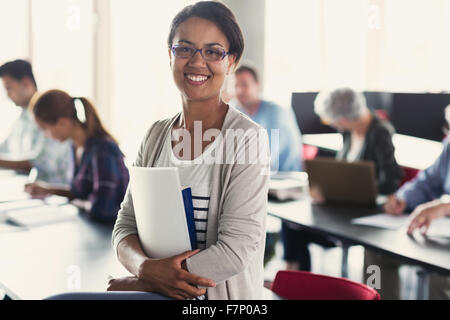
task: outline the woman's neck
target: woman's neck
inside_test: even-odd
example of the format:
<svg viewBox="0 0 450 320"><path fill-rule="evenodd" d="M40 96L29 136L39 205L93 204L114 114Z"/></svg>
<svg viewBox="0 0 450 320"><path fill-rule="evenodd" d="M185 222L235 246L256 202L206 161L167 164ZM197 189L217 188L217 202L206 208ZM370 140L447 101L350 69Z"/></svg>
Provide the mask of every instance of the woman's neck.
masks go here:
<svg viewBox="0 0 450 320"><path fill-rule="evenodd" d="M77 149L80 148L84 147L85 144L88 138L87 132L86 131L81 125L77 124L75 124L71 135L71 139Z"/></svg>
<svg viewBox="0 0 450 320"><path fill-rule="evenodd" d="M373 119L373 115L369 112L368 112L360 118L357 123L354 129L353 131L352 129L352 134L360 137L365 136L371 124Z"/></svg>
<svg viewBox="0 0 450 320"><path fill-rule="evenodd" d="M214 128L215 129L222 129L223 122L226 114L228 110L226 103L221 100L219 96L215 98L203 101L193 101L183 100L183 116L180 123L177 125L179 128L183 128L189 131L189 132L193 132L194 128L194 122L201 122L203 131Z"/></svg>

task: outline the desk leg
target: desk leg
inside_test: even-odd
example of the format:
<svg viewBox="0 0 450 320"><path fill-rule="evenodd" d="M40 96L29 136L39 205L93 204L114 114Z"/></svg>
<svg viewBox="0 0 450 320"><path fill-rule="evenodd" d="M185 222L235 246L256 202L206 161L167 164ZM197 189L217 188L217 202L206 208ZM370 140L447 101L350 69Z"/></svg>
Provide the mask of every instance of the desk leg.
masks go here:
<svg viewBox="0 0 450 320"><path fill-rule="evenodd" d="M417 297L416 295L417 300L428 300L428 288L429 276L428 271L422 268L419 268L416 273L417 273Z"/></svg>
<svg viewBox="0 0 450 320"><path fill-rule="evenodd" d="M350 246L344 243L342 245L342 253L341 272L341 276L344 278L348 278L348 258L349 250Z"/></svg>

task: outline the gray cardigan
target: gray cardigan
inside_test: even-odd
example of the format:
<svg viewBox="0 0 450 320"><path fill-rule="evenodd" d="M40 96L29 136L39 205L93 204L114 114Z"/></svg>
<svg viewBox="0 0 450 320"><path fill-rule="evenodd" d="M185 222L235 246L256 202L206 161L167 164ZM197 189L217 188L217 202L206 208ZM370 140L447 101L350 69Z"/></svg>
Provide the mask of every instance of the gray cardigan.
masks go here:
<svg viewBox="0 0 450 320"><path fill-rule="evenodd" d="M267 208L268 181L269 176L262 171L267 170L266 165L260 163L252 164L243 164L239 162L232 164L214 164L209 208L206 241L206 249L187 260L187 268L191 273L216 281L217 287L207 289L208 298L213 300L218 299L261 299L263 287L263 260L265 244L265 228ZM142 143L134 166L152 167L158 158L164 144L165 139L171 131L173 125L181 115L181 112L174 117L156 122L149 130ZM131 234L137 234L137 230L131 192L128 188L113 231L112 241L116 254L118 245L122 239ZM230 107L222 129L222 135L227 129L256 130L260 132L266 131L240 112ZM238 143L236 152L248 152L251 148L255 148L266 157L265 163L270 164L269 143L266 133L261 142L256 145L245 139Z"/></svg>

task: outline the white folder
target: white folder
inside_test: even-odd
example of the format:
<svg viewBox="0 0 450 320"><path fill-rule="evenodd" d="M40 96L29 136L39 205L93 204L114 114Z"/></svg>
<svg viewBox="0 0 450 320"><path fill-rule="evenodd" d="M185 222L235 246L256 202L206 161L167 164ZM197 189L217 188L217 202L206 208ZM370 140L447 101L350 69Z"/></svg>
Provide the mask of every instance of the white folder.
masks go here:
<svg viewBox="0 0 450 320"><path fill-rule="evenodd" d="M154 168L130 167L130 182L134 208L139 238L145 253L151 258L165 258L180 254L186 251L190 251L191 247L182 194L182 189L177 168Z"/></svg>

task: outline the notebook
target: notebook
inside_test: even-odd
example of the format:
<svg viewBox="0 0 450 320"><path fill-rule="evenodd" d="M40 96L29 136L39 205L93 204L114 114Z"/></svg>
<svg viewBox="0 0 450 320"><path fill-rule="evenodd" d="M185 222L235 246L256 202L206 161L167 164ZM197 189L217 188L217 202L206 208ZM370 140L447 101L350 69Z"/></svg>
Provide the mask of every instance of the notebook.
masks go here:
<svg viewBox="0 0 450 320"><path fill-rule="evenodd" d="M182 189L177 168L154 168L130 167L130 183L135 214L139 238L143 247L145 253L152 258L164 258L180 254L186 251L194 250L196 248L195 239L195 229L191 191L188 189Z"/></svg>
<svg viewBox="0 0 450 320"><path fill-rule="evenodd" d="M300 199L306 195L308 191L308 177L306 173L302 172L282 172L275 174L271 175L269 183L269 190L268 192L270 197L280 201L293 200Z"/></svg>
<svg viewBox="0 0 450 320"><path fill-rule="evenodd" d="M384 229L393 230L397 230L401 228L405 228L409 225L410 218L408 215L394 216L384 213L353 219L351 222L352 224L375 227ZM429 237L446 238L450 238L450 218L444 217L439 219L433 220L430 225L427 235Z"/></svg>
<svg viewBox="0 0 450 320"><path fill-rule="evenodd" d="M15 224L19 226L31 228L46 225L68 221L72 220L76 218L78 214L78 210L73 206L69 205L65 206L55 206L43 205L45 206L34 207L23 209L11 211L7 213L7 221Z"/></svg>
<svg viewBox="0 0 450 320"><path fill-rule="evenodd" d="M7 212L15 210L28 208L42 206L44 205L44 201L39 199L26 199L28 200L23 200L15 201L0 203L0 214L3 212Z"/></svg>

